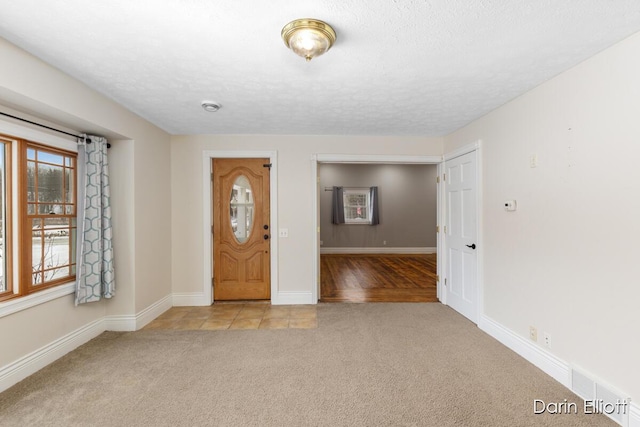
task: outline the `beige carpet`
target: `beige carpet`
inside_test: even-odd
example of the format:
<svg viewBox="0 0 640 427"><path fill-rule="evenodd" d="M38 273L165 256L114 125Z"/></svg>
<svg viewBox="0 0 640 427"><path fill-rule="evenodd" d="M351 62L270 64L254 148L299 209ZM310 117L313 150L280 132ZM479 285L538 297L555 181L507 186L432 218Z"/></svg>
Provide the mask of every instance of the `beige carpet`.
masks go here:
<svg viewBox="0 0 640 427"><path fill-rule="evenodd" d="M193 331L147 330L129 333L105 333L0 395L0 426L411 426L615 426L603 415L583 415L581 400L555 381L485 334L451 309L436 303L427 304L322 304L318 306L318 329ZM533 415L534 398L550 402L578 402L579 415Z"/></svg>

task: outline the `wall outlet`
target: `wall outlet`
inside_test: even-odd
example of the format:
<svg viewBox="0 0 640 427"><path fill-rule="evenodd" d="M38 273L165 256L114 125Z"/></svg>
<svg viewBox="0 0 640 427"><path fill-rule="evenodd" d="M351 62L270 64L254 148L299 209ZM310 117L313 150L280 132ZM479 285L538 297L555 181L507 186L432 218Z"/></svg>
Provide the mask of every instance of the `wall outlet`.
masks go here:
<svg viewBox="0 0 640 427"><path fill-rule="evenodd" d="M544 346L547 348L551 348L551 339L550 335L546 332L543 334Z"/></svg>
<svg viewBox="0 0 640 427"><path fill-rule="evenodd" d="M385 239L383 242L383 245L387 245L387 241Z"/></svg>
<svg viewBox="0 0 640 427"><path fill-rule="evenodd" d="M529 333L529 335L530 339L536 342L537 342L537 330L534 326L530 326Z"/></svg>
<svg viewBox="0 0 640 427"><path fill-rule="evenodd" d="M287 238L289 236L288 231L289 230L285 228L281 228L280 230L279 228L279 237L283 238Z"/></svg>

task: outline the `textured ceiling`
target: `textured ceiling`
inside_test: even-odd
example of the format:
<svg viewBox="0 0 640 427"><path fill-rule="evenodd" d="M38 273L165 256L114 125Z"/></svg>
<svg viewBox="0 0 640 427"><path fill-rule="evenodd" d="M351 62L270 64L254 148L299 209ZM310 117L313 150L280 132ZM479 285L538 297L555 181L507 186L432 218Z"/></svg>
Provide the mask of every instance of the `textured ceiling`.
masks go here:
<svg viewBox="0 0 640 427"><path fill-rule="evenodd" d="M120 0L98 1L76 0L0 0L0 36L73 76L172 134L247 134L446 135L640 29L640 0L371 0L366 1L344 0L247 0ZM290 20L312 16L330 23L337 32L337 42L328 53L308 63L285 48L279 31ZM199 106L203 100L217 101L224 106L218 113L207 113Z"/></svg>

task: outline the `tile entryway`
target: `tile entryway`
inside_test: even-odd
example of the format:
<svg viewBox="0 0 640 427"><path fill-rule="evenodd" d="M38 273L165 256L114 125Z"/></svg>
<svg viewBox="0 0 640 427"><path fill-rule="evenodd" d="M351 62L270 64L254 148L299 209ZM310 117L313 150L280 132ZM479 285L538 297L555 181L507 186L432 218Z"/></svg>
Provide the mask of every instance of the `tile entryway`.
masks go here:
<svg viewBox="0 0 640 427"><path fill-rule="evenodd" d="M205 307L174 307L167 311L147 325L144 329L199 330L263 329L312 329L317 328L317 305L279 305L275 306L265 303L248 303L244 304L224 303Z"/></svg>

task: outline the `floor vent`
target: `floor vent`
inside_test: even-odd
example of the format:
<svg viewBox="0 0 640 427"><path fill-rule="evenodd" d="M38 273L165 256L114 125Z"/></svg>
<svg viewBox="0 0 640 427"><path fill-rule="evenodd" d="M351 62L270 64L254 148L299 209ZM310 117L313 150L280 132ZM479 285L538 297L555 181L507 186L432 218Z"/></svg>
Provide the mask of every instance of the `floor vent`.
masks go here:
<svg viewBox="0 0 640 427"><path fill-rule="evenodd" d="M602 413L624 427L628 426L630 406L630 399L606 385L592 378L579 370L572 368L571 375L571 390L577 394L585 400L584 409L584 413Z"/></svg>

